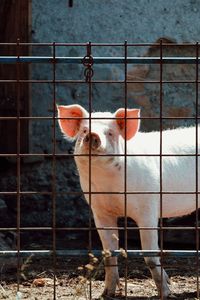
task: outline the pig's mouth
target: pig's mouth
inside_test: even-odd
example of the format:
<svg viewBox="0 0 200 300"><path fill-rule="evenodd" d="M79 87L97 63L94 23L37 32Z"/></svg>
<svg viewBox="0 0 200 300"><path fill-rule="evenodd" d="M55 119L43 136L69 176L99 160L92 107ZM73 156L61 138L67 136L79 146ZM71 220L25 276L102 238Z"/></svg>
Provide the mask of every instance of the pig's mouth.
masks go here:
<svg viewBox="0 0 200 300"><path fill-rule="evenodd" d="M79 147L79 151L74 154L78 154L78 157L77 155L76 160L83 164L88 164L89 160L91 161L92 166L99 168L103 167L103 168L107 167L110 168L110 166L114 166L114 168L118 167L119 171L121 168L119 162L118 164L119 158L119 157L112 152L113 153L110 153L105 149L101 147L95 150L91 149L90 151L87 147L86 148L83 144L82 147Z"/></svg>
<svg viewBox="0 0 200 300"><path fill-rule="evenodd" d="M99 162L103 162L105 163L113 161L114 159L115 158L113 153L108 153L107 149L104 149L104 148L100 146L99 148L94 150L95 149L90 148L90 149L84 145L82 145L79 149L79 151L74 154L80 154L79 159L83 160L87 160L91 158L92 162L96 161L97 159Z"/></svg>
<svg viewBox="0 0 200 300"><path fill-rule="evenodd" d="M92 156L96 157L100 156L104 156L105 155L106 157L107 152L106 154L106 150L101 147L100 147L97 149L95 149L89 148L83 145L81 148L81 154L84 154L88 156L92 155Z"/></svg>

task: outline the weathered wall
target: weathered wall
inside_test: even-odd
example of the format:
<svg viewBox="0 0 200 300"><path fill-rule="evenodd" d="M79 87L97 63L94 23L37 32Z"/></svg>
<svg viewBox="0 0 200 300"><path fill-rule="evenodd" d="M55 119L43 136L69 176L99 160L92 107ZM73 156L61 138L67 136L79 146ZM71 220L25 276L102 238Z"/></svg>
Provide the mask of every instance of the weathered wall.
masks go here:
<svg viewBox="0 0 200 300"><path fill-rule="evenodd" d="M129 42L138 43L142 42L153 43L161 37L167 37L178 42L194 42L199 40L200 34L199 20L200 12L199 0L179 0L173 1L155 0L123 0L74 0L74 6L69 9L67 0L52 0L44 1L32 0L32 42L64 42L69 43L90 42L122 43L125 39ZM58 226L80 226L88 224L88 210L86 205L79 195L68 196L65 192L74 191L80 191L77 174L72 159L56 159L56 191L63 193L56 196L56 213ZM195 104L195 84L164 84L163 89L163 111L166 116L193 116ZM22 166L21 185L23 191L52 191L52 160L40 158L37 162L24 162ZM52 224L52 201L50 196L35 195L22 198L22 225L27 226L48 226ZM133 107L141 107L143 116L159 116L159 84L128 84L128 106ZM113 111L124 103L124 84L96 84L93 88L93 109L108 109ZM32 85L32 116L53 116L53 85L49 83L33 84ZM32 134L30 152L35 153L52 153L52 120L31 121ZM60 84L56 84L56 98L58 103L78 103L88 107L88 88L86 84ZM183 65L164 67L163 78L169 80L195 79L195 67ZM124 78L123 66L112 65L94 66L95 79L111 79L120 80ZM128 78L132 80L143 79L159 79L159 66L145 66L139 67L130 65ZM83 66L74 65L56 65L56 79L84 79ZM0 178L2 190L16 190L16 165L9 161L9 165L1 166L1 172L5 175ZM36 79L53 79L53 66L37 64L32 66L31 78ZM94 56L120 56L124 54L124 47L95 47L91 50ZM85 47L56 47L56 56L83 56L87 53ZM10 196L5 199L8 210L8 216L5 223L9 226L16 223L16 199ZM74 147L63 140L57 126L56 131L56 153L71 153ZM158 55L159 50L155 48L141 47L135 47L128 50L128 55ZM195 50L191 48L183 50L177 47L172 50L166 49L166 55L194 55ZM33 47L33 55L52 55L52 47ZM143 123L143 130L150 130L158 128L158 122L147 121ZM170 120L164 127L180 126L186 122L172 123Z"/></svg>
<svg viewBox="0 0 200 300"><path fill-rule="evenodd" d="M33 29L35 39L41 42L85 42L89 41L98 42L121 42L126 39L130 42L154 42L158 37L165 36L174 37L180 42L185 41L196 42L199 38L199 17L200 9L198 0L178 0L172 1L156 0L126 0L122 1L118 0L74 0L74 6L69 9L67 0L54 0L42 1L32 0L33 6Z"/></svg>
<svg viewBox="0 0 200 300"><path fill-rule="evenodd" d="M42 1L32 0L32 38L33 42L70 42L75 43L92 41L93 42L124 42L125 39L129 42L146 42L153 43L161 37L168 37L173 39L178 42L193 42L198 41L200 35L199 22L199 18L200 10L199 1L178 0L174 1L167 1L161 0L157 1L145 0L138 1L130 0L121 1L117 0L102 1L98 0L74 0L74 4L72 8L68 8L68 0L54 0ZM99 103L101 103L101 109L114 109L123 103L123 85L106 84L96 85L93 90L93 105L94 109L99 109ZM33 103L32 112L33 115L42 115L47 116L51 115L52 105L52 90L53 88L51 84L34 84L32 88ZM86 86L62 84L57 84L56 89L56 97L60 103L71 103L78 102L88 107L88 90ZM34 138L33 143L34 149L38 151L52 151L51 147L51 143L46 143L47 138L51 140L50 121L39 122L33 126L33 134ZM167 87L165 84L164 91L165 98L167 103L176 107L181 106L185 106L191 93L185 93L185 91L190 91L192 87L182 85ZM123 67L103 65L94 67L95 73L95 79L121 79L124 77L123 72ZM83 79L83 67L75 65L60 65L56 67L56 79ZM52 66L44 65L38 65L33 67L32 77L39 79L52 79L53 73ZM87 53L85 47L56 47L56 55L67 56L83 56ZM93 55L110 56L116 56L123 55L124 51L122 47L93 47ZM148 49L144 47L134 47L128 49L128 55L139 55L146 54ZM129 106L140 105L141 90L136 93L129 96ZM48 47L42 47L38 48L34 47L32 53L42 55L52 55L52 48ZM159 87L153 88L149 87L148 92L151 98L150 101L155 102L153 98L154 92ZM158 78L158 74L154 74L154 78ZM41 136L39 142L37 136ZM132 70L132 65L128 67Z"/></svg>

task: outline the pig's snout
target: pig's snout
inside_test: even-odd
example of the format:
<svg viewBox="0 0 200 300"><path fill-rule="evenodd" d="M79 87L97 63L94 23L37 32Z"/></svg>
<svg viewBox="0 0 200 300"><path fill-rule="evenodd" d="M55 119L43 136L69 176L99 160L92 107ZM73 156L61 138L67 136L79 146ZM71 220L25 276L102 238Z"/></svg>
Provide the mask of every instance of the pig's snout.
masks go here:
<svg viewBox="0 0 200 300"><path fill-rule="evenodd" d="M91 144L91 149L94 150L98 149L99 148L101 144L100 137L95 133L91 133L93 132L89 133L85 136L84 140L84 144L89 148Z"/></svg>

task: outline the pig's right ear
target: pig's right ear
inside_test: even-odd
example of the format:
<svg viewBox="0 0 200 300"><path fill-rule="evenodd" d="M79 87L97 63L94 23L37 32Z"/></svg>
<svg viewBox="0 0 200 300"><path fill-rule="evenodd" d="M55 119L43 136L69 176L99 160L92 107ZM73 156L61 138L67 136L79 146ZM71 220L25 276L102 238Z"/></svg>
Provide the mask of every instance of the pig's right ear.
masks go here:
<svg viewBox="0 0 200 300"><path fill-rule="evenodd" d="M58 121L62 132L69 138L76 138L76 136L79 130L82 119L82 118L87 117L87 112L82 106L78 105L69 105L67 106L57 106L58 114Z"/></svg>
<svg viewBox="0 0 200 300"><path fill-rule="evenodd" d="M116 120L120 133L121 134L123 138L128 140L134 137L137 132L138 132L140 124L140 110L138 109L127 109L121 108L117 110L115 114Z"/></svg>

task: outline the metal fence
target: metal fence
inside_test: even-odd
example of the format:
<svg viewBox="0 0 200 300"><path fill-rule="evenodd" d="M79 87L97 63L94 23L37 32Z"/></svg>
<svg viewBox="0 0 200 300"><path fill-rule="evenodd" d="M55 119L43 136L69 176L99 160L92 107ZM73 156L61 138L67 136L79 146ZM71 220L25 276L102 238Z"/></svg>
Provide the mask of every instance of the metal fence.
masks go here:
<svg viewBox="0 0 200 300"><path fill-rule="evenodd" d="M36 255L53 256L53 265L54 273L56 270L56 260L57 256L74 256L87 255L90 251L96 255L101 255L101 251L93 248L91 231L96 230L92 225L92 214L90 209L89 222L89 228L76 228L76 230L85 230L89 231L89 250L70 249L62 250L56 250L56 235L59 230L73 230L73 228L56 228L56 157L73 157L73 154L56 154L56 124L58 120L56 108L56 85L59 83L86 83L88 87L89 121L91 127L91 114L93 110L93 85L100 83L120 83L124 85L124 107L128 108L127 94L128 84L133 83L141 83L141 80L127 80L128 64L155 64L159 65L159 80L143 80L144 83L155 83L159 84L160 94L160 113L159 117L142 117L139 119L154 120L158 120L160 125L160 151L159 155L160 161L160 192L147 192L141 191L140 194L158 194L160 197L160 225L152 228L138 228L144 230L155 230L159 231L160 237L160 251L140 250L129 250L127 242L127 228L134 231L136 227L128 227L127 220L127 195L131 193L127 191L127 173L126 166L127 162L126 143L124 157L125 162L124 183L124 200L125 222L123 227L111 228L97 228L104 230L113 230L111 229L125 230L125 250L129 256L138 257L144 257L159 256L162 262L162 257L196 257L197 268L196 272L197 280L197 296L199 299L199 235L198 200L199 193L198 180L198 161L199 155L198 150L199 136L198 132L199 116L199 92L198 88L199 84L199 44L179 44L178 46L182 47L193 46L196 50L196 56L190 57L167 57L163 56L163 48L167 46L173 47L178 45L163 43L162 41L158 44L131 44L126 42L113 44L85 43L76 44L62 43L20 43L19 39L16 43L5 44L1 43L0 46L8 45L16 47L17 56L0 56L0 64L16 64L16 79L1 80L0 84L7 83L15 83L17 87L17 112L16 116L0 116L0 120L16 120L17 128L17 152L12 154L8 153L0 154L0 157L16 157L17 165L17 190L14 192L0 190L0 195L16 195L17 199L17 222L16 227L8 228L0 228L2 232L12 231L16 231L17 243L17 249L12 251L0 251L0 256L4 257L11 256L17 257L18 265L17 267L18 291L20 282L20 258L28 256L32 254ZM171 119L185 119L194 121L196 128L196 152L194 156L196 157L196 188L194 193L196 196L196 226L172 227L173 230L195 230L196 234L196 250L164 250L163 239L164 231L171 228L163 226L162 209L162 198L164 194L175 194L175 192L170 192L163 191L162 180L162 160L164 156L171 156L162 153L162 143L163 121ZM42 192L22 191L20 186L21 168L21 158L28 156L41 156L41 153L21 153L20 145L21 131L21 120L52 120L53 124L53 152L44 154L43 156L52 158L52 180L51 184L52 188L51 192ZM195 108L195 116L185 117L167 117L163 115L163 85L166 83L191 83L195 84L196 103ZM20 116L20 90L22 85L27 83L48 83L52 85L53 91L52 100L54 109L52 117L37 116ZM52 202L52 213L53 215L51 227L22 227L20 219L21 215L20 206L21 208L20 200L22 195L31 195L33 194L37 195L41 194L51 196ZM52 249L40 250L21 250L20 237L20 232L26 230L48 230L52 232L53 241L53 245ZM189 80L163 80L163 66L166 64L193 64L196 69L196 78ZM21 79L20 74L20 64L33 64L35 63L41 64L46 63L53 65L52 79L48 80L32 79ZM96 64L120 64L124 69L124 80L97 80L93 79ZM56 66L61 63L68 64L82 64L84 69L84 78L80 80L56 80ZM152 46L158 47L160 54L158 57L128 57L128 49L132 47L147 47ZM53 56L20 56L20 49L24 46L30 46L51 47ZM120 57L93 57L93 47L108 47L122 47L124 55ZM63 47L85 47L85 57L58 57L56 54L56 49ZM91 207L91 162L89 165L89 203ZM54 275L54 289L53 298L56 299L56 280ZM116 250L112 255L118 255L120 251ZM177 192L177 194L187 194L184 192ZM92 299L92 292L90 292L90 299ZM125 275L127 283L127 270ZM90 162L92 155L90 152ZM152 156L152 154L147 154L147 156Z"/></svg>

